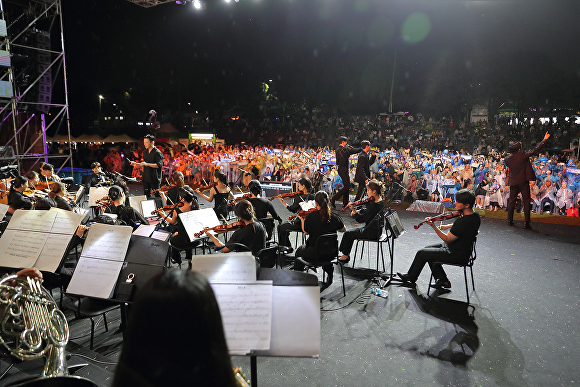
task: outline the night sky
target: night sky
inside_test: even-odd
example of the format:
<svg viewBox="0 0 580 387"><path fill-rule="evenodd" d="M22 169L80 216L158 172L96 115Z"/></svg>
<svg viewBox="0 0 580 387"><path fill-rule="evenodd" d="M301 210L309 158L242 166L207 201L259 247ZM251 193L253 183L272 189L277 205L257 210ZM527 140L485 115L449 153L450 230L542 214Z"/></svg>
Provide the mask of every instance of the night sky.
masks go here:
<svg viewBox="0 0 580 387"><path fill-rule="evenodd" d="M189 101L195 109L211 112L254 103L258 97L260 82L272 79L272 90L287 104L325 104L341 112L374 114L387 110L395 52L397 56L394 97L394 110L428 109L443 94L465 98L466 93L476 98L477 91L465 90L469 87L484 87L492 81L502 84L496 73L517 74L540 62L537 74L552 74L555 68L566 78L577 83L580 76L579 24L580 2L551 0L540 1L340 0L244 0L227 4L222 0L210 1L202 12L190 5L166 4L146 9L123 0L63 0L71 118L80 125L95 118L98 108L98 94L105 95L104 105L119 100L129 93L133 105L143 110L144 119L150 107L164 113L183 109Z"/></svg>

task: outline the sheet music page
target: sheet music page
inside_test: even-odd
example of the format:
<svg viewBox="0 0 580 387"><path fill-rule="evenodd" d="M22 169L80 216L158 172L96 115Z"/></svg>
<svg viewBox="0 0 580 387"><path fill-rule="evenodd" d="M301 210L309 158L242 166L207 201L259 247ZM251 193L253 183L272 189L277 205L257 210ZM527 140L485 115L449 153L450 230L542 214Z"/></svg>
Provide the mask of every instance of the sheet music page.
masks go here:
<svg viewBox="0 0 580 387"><path fill-rule="evenodd" d="M45 232L50 232L56 217L56 212L50 211L26 210L19 209L15 211L10 222L7 227L7 229L16 230L23 230Z"/></svg>
<svg viewBox="0 0 580 387"><path fill-rule="evenodd" d="M73 294L106 299L110 297L115 286L120 272L123 265L123 261L114 261L81 257L76 267L66 292Z"/></svg>
<svg viewBox="0 0 580 387"><path fill-rule="evenodd" d="M192 262L192 270L201 273L207 278L209 282L245 282L256 281L257 277L256 270L256 264L255 259L250 252L233 252L224 254L216 254L195 256L195 258Z"/></svg>
<svg viewBox="0 0 580 387"><path fill-rule="evenodd" d="M3 219L9 208L9 206L5 204L1 204L0 202L0 220Z"/></svg>
<svg viewBox="0 0 580 387"><path fill-rule="evenodd" d="M255 282L231 284L215 283L211 284L217 300L222 318L227 343L230 353L247 353L253 350L266 350L270 348L270 344L272 321L272 281L257 281Z"/></svg>
<svg viewBox="0 0 580 387"><path fill-rule="evenodd" d="M40 254L34 265L37 268L42 271L56 272L56 271L66 252L70 241L72 237L70 234L49 234Z"/></svg>
<svg viewBox="0 0 580 387"><path fill-rule="evenodd" d="M140 225L132 234L146 237L150 237L151 235L154 231L156 226L154 225Z"/></svg>
<svg viewBox="0 0 580 387"><path fill-rule="evenodd" d="M141 206L141 202L147 200L147 197L144 195L141 195L137 196L130 196L129 199L129 203L131 207L132 207L142 215L143 215L142 209Z"/></svg>
<svg viewBox="0 0 580 387"><path fill-rule="evenodd" d="M159 231L155 231L151 234L151 238L163 241L168 241L171 235L172 234L166 231L160 230Z"/></svg>
<svg viewBox="0 0 580 387"><path fill-rule="evenodd" d="M103 197L108 196L108 193L109 187L90 187L89 192L89 207L92 207L97 206L96 201L103 198Z"/></svg>
<svg viewBox="0 0 580 387"><path fill-rule="evenodd" d="M96 223L90 226L81 255L81 257L86 257L123 262L127 251L133 229L129 226L109 225Z"/></svg>
<svg viewBox="0 0 580 387"><path fill-rule="evenodd" d="M316 208L314 199L309 201L305 201L300 203L299 204L302 210L306 211L312 208Z"/></svg>
<svg viewBox="0 0 580 387"><path fill-rule="evenodd" d="M220 225L220 221L212 208L208 208L200 210L195 210L179 214L179 216L189 237L191 242L195 240L194 234L201 231L205 228L211 228Z"/></svg>
<svg viewBox="0 0 580 387"><path fill-rule="evenodd" d="M45 243L50 234L18 230L6 230L2 235L0 239L0 266L15 268L26 268L33 267L40 254Z"/></svg>
<svg viewBox="0 0 580 387"><path fill-rule="evenodd" d="M51 233L66 234L70 236L75 233L82 220L84 216L81 214L77 214L71 211L55 208L51 208L48 212L52 212L56 213L56 216L53 225L50 231Z"/></svg>

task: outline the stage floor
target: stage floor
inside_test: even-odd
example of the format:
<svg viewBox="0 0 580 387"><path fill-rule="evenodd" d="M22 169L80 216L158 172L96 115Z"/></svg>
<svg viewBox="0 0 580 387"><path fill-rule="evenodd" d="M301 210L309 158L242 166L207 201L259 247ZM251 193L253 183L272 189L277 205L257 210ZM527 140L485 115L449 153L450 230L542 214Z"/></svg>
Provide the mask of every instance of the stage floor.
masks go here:
<svg viewBox="0 0 580 387"><path fill-rule="evenodd" d="M258 358L258 383L262 386L385 386L389 385L418 386L534 386L571 385L580 381L580 372L576 362L580 355L579 301L580 255L580 226L533 223L534 230L524 230L522 222L516 222L516 227L509 227L504 220L483 217L477 244L477 258L474 268L476 290L471 293L471 306L467 307L462 268L445 267L452 285L451 293L428 297L426 293L430 272L427 266L417 281L416 291L394 285L387 288L387 299L370 294L371 281L363 278L346 278L347 296L342 298L340 270L336 268L334 283L321 293L321 352L319 358ZM440 241L428 225L413 229L428 214L401 210L397 212L407 231L395 240L394 271L406 272L417 250L422 247ZM105 333L101 323L98 327L94 350L101 359L117 361L122 341L121 333L114 333L118 326L118 316L113 313L110 318L110 331ZM88 320L70 323L74 352L79 352L78 346L88 349ZM113 367L107 367L107 373L79 371L102 386L110 386ZM361 261L357 259L356 266L362 268L375 268L375 247ZM233 366L240 366L249 374L249 357L233 356ZM274 205L284 220L291 214L276 200ZM340 211L348 230L357 224L346 214ZM213 205L200 199L204 207ZM384 256L387 267L390 257ZM9 376L17 377L12 369Z"/></svg>

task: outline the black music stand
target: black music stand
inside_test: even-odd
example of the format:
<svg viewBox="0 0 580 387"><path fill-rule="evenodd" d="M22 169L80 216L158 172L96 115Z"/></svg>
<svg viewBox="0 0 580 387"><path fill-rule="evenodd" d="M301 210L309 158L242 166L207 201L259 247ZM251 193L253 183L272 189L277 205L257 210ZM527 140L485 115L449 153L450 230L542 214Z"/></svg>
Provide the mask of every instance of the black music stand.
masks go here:
<svg viewBox="0 0 580 387"><path fill-rule="evenodd" d="M394 249L395 239L405 232L404 227L401 222L396 211L388 208L385 214L385 230L387 234L387 239L390 261L390 273L383 273L379 276L386 282L379 288L385 288L394 283L403 283L403 281L395 277L393 273L394 263Z"/></svg>

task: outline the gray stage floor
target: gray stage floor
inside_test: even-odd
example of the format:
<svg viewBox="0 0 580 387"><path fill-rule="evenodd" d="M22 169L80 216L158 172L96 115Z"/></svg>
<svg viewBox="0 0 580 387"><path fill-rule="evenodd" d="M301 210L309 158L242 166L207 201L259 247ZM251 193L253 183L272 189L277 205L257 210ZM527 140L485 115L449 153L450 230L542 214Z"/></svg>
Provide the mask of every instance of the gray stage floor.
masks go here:
<svg viewBox="0 0 580 387"><path fill-rule="evenodd" d="M376 297L370 293L371 280L346 277L347 296L342 298L340 271L336 269L333 285L321 293L321 352L319 358L258 358L258 385L263 386L426 386L569 386L580 382L580 373L576 362L580 356L578 319L580 276L579 258L580 227L533 223L534 230L524 230L521 223L512 228L499 220L482 218L474 270L476 290L471 293L471 306L467 307L462 268L446 267L452 286L451 293L427 297L426 293L430 272L427 266L417 282L417 290L394 285L387 288L388 298ZM406 272L417 249L440 240L428 225L413 229L427 214L399 210L399 216L407 231L395 241L394 271ZM123 338L113 331L118 328L118 315L112 313L109 333L105 333L102 324L96 329L95 350L100 359L117 360ZM76 352L88 349L88 320L71 322L71 335ZM92 369L80 373L105 386L110 385L114 367L109 367L106 374ZM361 268L376 267L374 246L367 257L355 264ZM249 358L234 356L233 363L249 373ZM291 214L276 201L275 205L283 219ZM343 212L347 230L357 224ZM211 206L201 198L200 203Z"/></svg>

